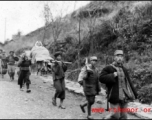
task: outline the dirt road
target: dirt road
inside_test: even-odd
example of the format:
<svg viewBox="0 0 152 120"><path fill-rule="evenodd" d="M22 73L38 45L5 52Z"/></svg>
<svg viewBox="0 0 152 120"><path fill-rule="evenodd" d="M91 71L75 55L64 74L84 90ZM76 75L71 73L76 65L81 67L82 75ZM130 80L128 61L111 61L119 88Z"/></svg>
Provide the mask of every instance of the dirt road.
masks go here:
<svg viewBox="0 0 152 120"><path fill-rule="evenodd" d="M38 76L32 75L31 78L31 83L32 81L31 88L32 92L30 93L26 93L26 89L23 90L25 91L20 91L18 86L17 83L17 76L16 76L14 81L12 82L11 83L7 74L4 79L0 78L0 119L84 119L86 118L86 114L82 113L82 112L79 107L80 102L84 99L84 97L71 93L67 91L66 94L65 104L66 108L65 110L59 109L59 108L52 105L51 101L54 94L54 90L53 85L52 87L50 83L43 83L43 82ZM101 114L99 113L94 113L92 114L94 118L99 119L103 117L107 114L109 113L105 112ZM96 103L92 106L95 108L96 107L105 107L105 105L100 105ZM134 117L136 116L129 115L129 118L136 119L140 119L136 117ZM57 102L59 103L59 99Z"/></svg>

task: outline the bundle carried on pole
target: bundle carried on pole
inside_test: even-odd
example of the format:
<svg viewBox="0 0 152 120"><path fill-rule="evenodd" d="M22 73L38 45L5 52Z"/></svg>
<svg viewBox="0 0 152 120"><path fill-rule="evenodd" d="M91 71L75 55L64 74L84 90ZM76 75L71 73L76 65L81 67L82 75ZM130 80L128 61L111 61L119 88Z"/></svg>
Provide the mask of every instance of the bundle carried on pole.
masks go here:
<svg viewBox="0 0 152 120"><path fill-rule="evenodd" d="M40 41L37 41L35 44L35 45L32 49L30 54L32 59L32 62L33 64L37 62L38 61L48 61L49 63L50 60L54 60L53 59L50 55L49 51L44 47Z"/></svg>

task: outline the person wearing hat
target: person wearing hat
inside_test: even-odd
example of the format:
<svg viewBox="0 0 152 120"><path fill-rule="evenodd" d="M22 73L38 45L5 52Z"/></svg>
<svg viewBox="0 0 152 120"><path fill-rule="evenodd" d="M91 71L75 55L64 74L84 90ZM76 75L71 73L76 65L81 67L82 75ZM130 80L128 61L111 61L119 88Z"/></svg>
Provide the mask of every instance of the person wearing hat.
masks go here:
<svg viewBox="0 0 152 120"><path fill-rule="evenodd" d="M98 71L96 67L97 63L97 58L96 56L92 56L91 58L90 56L90 65L88 61L87 61L85 66L82 68L80 73L78 79L79 84L83 86L84 93L86 97L86 101L82 104L80 104L80 107L83 113L84 112L85 114L85 109L83 108L87 106L87 114L88 112L87 118L89 119L93 119L93 117L91 115L91 106L94 104L95 100L95 96L99 94L100 90L101 90L100 87L98 76Z"/></svg>
<svg viewBox="0 0 152 120"><path fill-rule="evenodd" d="M31 83L30 79L31 71L30 65L31 67L31 61L28 57L26 53L23 53L21 57L20 58L18 65L18 66L20 70L19 73L20 71L18 79L18 85L20 85L20 90L23 91L23 87L22 89L24 83L26 83L27 91L26 92L28 93L32 91L29 89Z"/></svg>
<svg viewBox="0 0 152 120"><path fill-rule="evenodd" d="M56 52L54 56L55 57L55 61L52 66L52 73L54 86L56 90L53 98L52 99L52 103L55 107L57 105L56 100L58 98L60 99L60 103L59 108L64 109L66 108L63 106L63 102L65 98L65 82L64 77L65 79L65 73L67 69L67 65L62 62L62 53L60 52Z"/></svg>
<svg viewBox="0 0 152 120"><path fill-rule="evenodd" d="M104 84L106 85L107 89L107 101L109 102L110 106L109 112L110 114L103 119L127 119L127 112L123 112L119 110L125 108L127 108L127 103L136 99L137 99L137 94L135 89L131 81L128 73L126 68L123 66L124 58L124 54L122 50L116 50L114 53L114 62L111 64L105 67L101 72L99 76L99 81ZM116 109L117 111L113 110ZM120 109L118 109L119 107Z"/></svg>
<svg viewBox="0 0 152 120"><path fill-rule="evenodd" d="M11 81L14 80L15 70L15 62L19 60L18 57L14 56L14 51L10 51L9 53L11 54L7 57L8 67L8 73L10 77Z"/></svg>

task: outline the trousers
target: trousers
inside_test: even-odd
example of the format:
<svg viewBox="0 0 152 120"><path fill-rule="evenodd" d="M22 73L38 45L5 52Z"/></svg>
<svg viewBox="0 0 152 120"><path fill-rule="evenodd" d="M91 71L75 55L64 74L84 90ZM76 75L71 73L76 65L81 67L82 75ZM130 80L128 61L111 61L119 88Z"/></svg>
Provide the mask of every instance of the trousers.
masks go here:
<svg viewBox="0 0 152 120"><path fill-rule="evenodd" d="M54 86L56 90L55 95L56 98L59 98L63 100L64 98L65 100L65 81L63 77L62 79L54 80Z"/></svg>
<svg viewBox="0 0 152 120"><path fill-rule="evenodd" d="M123 112L118 110L118 108L123 109L127 108L127 105L129 104L125 103L119 102L121 103L114 104L110 103L109 113L111 113L104 118L107 119L127 119L127 112Z"/></svg>

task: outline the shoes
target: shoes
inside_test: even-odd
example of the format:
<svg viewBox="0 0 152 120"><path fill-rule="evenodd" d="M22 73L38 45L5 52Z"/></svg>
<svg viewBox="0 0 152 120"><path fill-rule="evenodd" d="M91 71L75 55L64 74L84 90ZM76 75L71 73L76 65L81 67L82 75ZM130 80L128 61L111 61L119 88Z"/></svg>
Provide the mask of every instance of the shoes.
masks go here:
<svg viewBox="0 0 152 120"><path fill-rule="evenodd" d="M23 88L20 88L20 91L24 91Z"/></svg>
<svg viewBox="0 0 152 120"><path fill-rule="evenodd" d="M28 89L26 92L29 93L32 91Z"/></svg>
<svg viewBox="0 0 152 120"><path fill-rule="evenodd" d="M56 99L52 98L52 103L55 107L57 105L55 100Z"/></svg>
<svg viewBox="0 0 152 120"><path fill-rule="evenodd" d="M93 119L93 117L91 116L87 116L87 119Z"/></svg>
<svg viewBox="0 0 152 120"><path fill-rule="evenodd" d="M81 104L80 107L83 113L85 113L85 110L83 106Z"/></svg>
<svg viewBox="0 0 152 120"><path fill-rule="evenodd" d="M63 109L67 109L65 107L60 105L59 108Z"/></svg>

